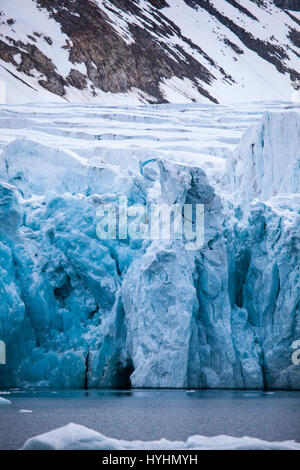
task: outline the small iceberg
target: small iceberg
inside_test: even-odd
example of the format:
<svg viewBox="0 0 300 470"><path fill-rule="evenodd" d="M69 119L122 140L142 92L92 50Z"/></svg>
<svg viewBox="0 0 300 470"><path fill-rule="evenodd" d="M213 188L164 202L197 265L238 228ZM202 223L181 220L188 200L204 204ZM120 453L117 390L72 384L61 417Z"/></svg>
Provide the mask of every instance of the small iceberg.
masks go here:
<svg viewBox="0 0 300 470"><path fill-rule="evenodd" d="M0 397L0 406L3 405L10 405L11 403L11 401L7 399Z"/></svg>
<svg viewBox="0 0 300 470"><path fill-rule="evenodd" d="M234 437L226 435L222 435L211 437L197 435L189 437L186 442L180 441L170 441L163 438L156 441L129 441L110 438L96 431L81 425L71 423L67 425L38 436L28 439L23 446L22 450L116 450L179 450L183 449L212 450L257 450L261 449L266 450L300 450L300 444L294 441L274 442L270 442L251 437Z"/></svg>

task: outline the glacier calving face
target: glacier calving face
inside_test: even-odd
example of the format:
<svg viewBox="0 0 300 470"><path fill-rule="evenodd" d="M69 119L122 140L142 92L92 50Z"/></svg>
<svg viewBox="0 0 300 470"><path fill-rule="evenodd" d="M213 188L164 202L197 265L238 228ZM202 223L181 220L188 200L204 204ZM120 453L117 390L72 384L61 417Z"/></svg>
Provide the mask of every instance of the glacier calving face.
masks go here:
<svg viewBox="0 0 300 470"><path fill-rule="evenodd" d="M158 387L265 388L300 389L300 368L292 362L292 343L300 338L299 223L299 154L300 112L267 112L259 122L246 133L235 151L206 148L197 160L190 147L181 160L174 145L174 158L163 149L147 149L136 143L118 158L115 143L111 143L111 154L105 149L100 152L89 143L81 152L78 144L54 146L52 141L24 138L24 134L3 146L0 163L0 337L7 344L7 365L0 369L0 386L79 387ZM105 201L116 203L120 195L127 196L129 205L137 203L149 210L151 203L204 204L205 236L203 249L195 251L185 250L185 240L99 240L96 233L98 206ZM222 154L227 157L225 175Z"/></svg>

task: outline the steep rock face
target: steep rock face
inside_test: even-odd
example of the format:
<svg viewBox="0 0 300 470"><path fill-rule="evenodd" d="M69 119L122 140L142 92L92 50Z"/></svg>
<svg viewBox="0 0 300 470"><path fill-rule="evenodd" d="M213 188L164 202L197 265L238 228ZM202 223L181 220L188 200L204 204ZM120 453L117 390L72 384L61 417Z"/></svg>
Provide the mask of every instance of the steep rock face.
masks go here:
<svg viewBox="0 0 300 470"><path fill-rule="evenodd" d="M282 143L292 138L295 145L285 146L285 157L291 167L298 158L297 147L300 126L298 113L283 112L266 114L259 124L246 134L237 150L229 158L230 178L224 187L214 158L204 165L200 159L198 165L153 158L136 162L133 156L131 167L121 159L117 167L99 159L83 159L74 153L20 139L5 146L1 154L0 219L0 337L7 343L7 364L0 372L0 386L79 387L152 387L267 388L300 389L299 367L291 359L293 342L299 339L300 292L299 269L299 186L295 186L294 172L286 171L283 187L275 177L266 186L264 180L268 172L255 172L256 184L248 184L248 198L246 203L246 181L238 179L257 162L271 162L274 169L281 165ZM111 239L101 240L97 237L98 209L105 200L117 205L119 196L127 196L129 205L138 204L145 211L140 220L145 225L152 203L204 204L204 243L202 249L186 250L188 240ZM256 151L252 152L252 138L258 136ZM268 144L262 145L261 134ZM242 160L233 165L238 156Z"/></svg>
<svg viewBox="0 0 300 470"><path fill-rule="evenodd" d="M274 2L278 7L290 10L298 11L300 10L300 6L298 0L274 0Z"/></svg>
<svg viewBox="0 0 300 470"><path fill-rule="evenodd" d="M290 99L292 91L290 82L299 78L299 46L298 19L290 12L274 5L273 1L255 2L248 0L242 5L236 1L222 0L218 2L186 0L178 3L162 1L130 0L61 0L2 0L0 15L0 78L6 85L8 103L57 100L76 102L120 103L161 102L228 102L270 99ZM264 76L270 76L272 80L265 81Z"/></svg>
<svg viewBox="0 0 300 470"><path fill-rule="evenodd" d="M133 88L137 88L145 92L155 101L165 101L159 89L159 83L162 78L169 78L174 75L184 78L187 69L191 69L190 76L201 79L208 83L212 80L212 76L207 69L196 62L191 55L185 55L187 63L183 60L177 61L168 55L160 45L154 42L149 31L137 25L132 25L131 30L135 41L130 45L114 30L105 11L100 9L96 2L83 2L79 0L72 2L65 1L62 9L62 2L55 2L44 0L38 0L39 6L46 8L49 13L61 26L62 32L68 36L70 43L69 51L71 63L84 63L87 71L87 78L92 82L94 90L98 88L106 92L118 93L125 92ZM115 2L117 7L128 11L141 18L147 20L138 4L131 2ZM173 33L173 28L167 23L161 23L161 34ZM71 73L76 74L76 70L72 69L66 80L70 83L77 84L72 77ZM85 29L78 28L78 14ZM84 82L80 85L84 88Z"/></svg>

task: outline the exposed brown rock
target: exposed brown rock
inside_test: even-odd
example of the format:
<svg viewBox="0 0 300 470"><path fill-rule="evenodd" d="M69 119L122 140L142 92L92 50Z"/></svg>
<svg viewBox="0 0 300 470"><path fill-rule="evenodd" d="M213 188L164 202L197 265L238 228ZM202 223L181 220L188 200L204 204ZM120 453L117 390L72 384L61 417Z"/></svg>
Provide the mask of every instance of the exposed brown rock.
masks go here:
<svg viewBox="0 0 300 470"><path fill-rule="evenodd" d="M232 48L236 54L244 54L243 50L241 49L235 44L227 38L224 38L224 43Z"/></svg>
<svg viewBox="0 0 300 470"><path fill-rule="evenodd" d="M52 39L48 36L44 36L44 40L50 45L54 44L53 43Z"/></svg>
<svg viewBox="0 0 300 470"><path fill-rule="evenodd" d="M128 45L116 32L110 23L106 14L94 3L88 0L84 2L77 0L72 1L66 0L37 0L39 6L47 9L49 13L60 25L62 30L70 39L69 53L71 62L75 63L82 62L86 65L88 77L96 88L115 93L128 91L133 87L140 89L154 97L160 102L165 101L160 89L161 80L170 78L175 75L180 78L186 77L192 79L200 92L216 103L216 100L199 84L199 80L204 83L212 83L214 77L205 67L184 51L178 51L186 57L184 61L179 54L173 59L169 56L165 44L155 40L147 29L134 25L129 25L130 31L136 41L132 44ZM131 0L121 1L112 0L111 3L126 11L130 11L136 15L143 21L147 20L136 2ZM162 34L174 34L173 26L162 18L159 28L153 21L152 27ZM159 2L161 8L165 2ZM149 29L149 19L147 24Z"/></svg>
<svg viewBox="0 0 300 470"><path fill-rule="evenodd" d="M69 74L66 80L67 80L70 85L81 90L85 88L87 84L87 80L85 75L79 71L74 69L71 69Z"/></svg>
<svg viewBox="0 0 300 470"><path fill-rule="evenodd" d="M284 9L288 9L298 11L296 10L300 11L300 4L299 0L274 0L275 5L279 7Z"/></svg>
<svg viewBox="0 0 300 470"><path fill-rule="evenodd" d="M29 76L34 76L34 71L38 71L41 75L45 76L45 79L39 79L39 84L51 92L61 96L65 95L65 90L64 88L67 84L66 80L56 72L56 67L50 59L46 56L33 44L26 44L21 41L16 41L8 37L7 39L11 43L10 45L0 40L0 58L9 63L9 62L13 64L19 72L22 72ZM21 61L19 64L15 62L14 55L19 54L21 55Z"/></svg>
<svg viewBox="0 0 300 470"><path fill-rule="evenodd" d="M300 31L293 28L291 28L289 36L290 39L296 47L300 49Z"/></svg>

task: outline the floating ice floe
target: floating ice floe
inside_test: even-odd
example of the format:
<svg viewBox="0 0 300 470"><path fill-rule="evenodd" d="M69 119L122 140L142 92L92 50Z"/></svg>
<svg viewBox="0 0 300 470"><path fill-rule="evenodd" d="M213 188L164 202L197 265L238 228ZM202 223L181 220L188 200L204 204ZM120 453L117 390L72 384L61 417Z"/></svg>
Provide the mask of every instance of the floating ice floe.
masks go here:
<svg viewBox="0 0 300 470"><path fill-rule="evenodd" d="M300 444L294 441L270 442L247 436L241 438L224 435L209 437L197 435L188 438L186 442L180 441L171 441L164 439L153 441L131 441L112 439L86 427L78 424L71 423L65 426L29 439L28 439L21 450L134 450L183 450L187 449L204 450L300 450Z"/></svg>
<svg viewBox="0 0 300 470"><path fill-rule="evenodd" d="M0 397L0 406L3 405L10 405L11 403L11 401L7 399Z"/></svg>

